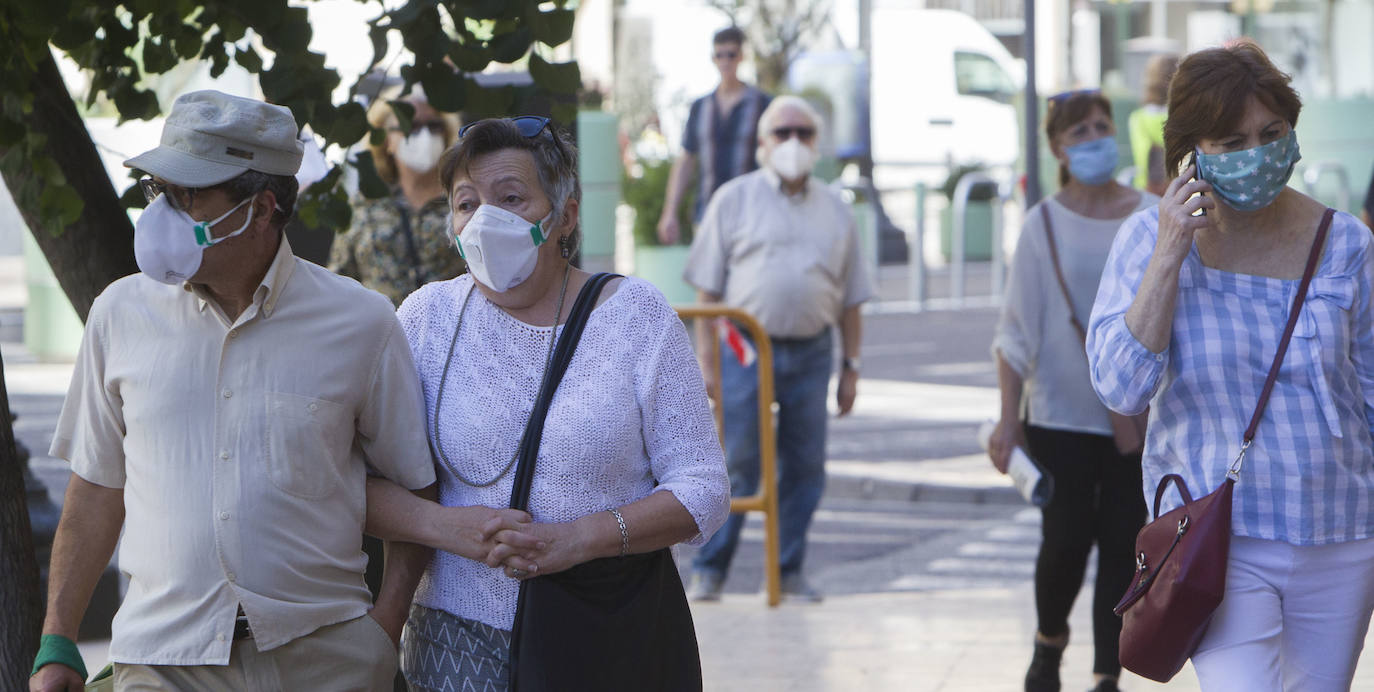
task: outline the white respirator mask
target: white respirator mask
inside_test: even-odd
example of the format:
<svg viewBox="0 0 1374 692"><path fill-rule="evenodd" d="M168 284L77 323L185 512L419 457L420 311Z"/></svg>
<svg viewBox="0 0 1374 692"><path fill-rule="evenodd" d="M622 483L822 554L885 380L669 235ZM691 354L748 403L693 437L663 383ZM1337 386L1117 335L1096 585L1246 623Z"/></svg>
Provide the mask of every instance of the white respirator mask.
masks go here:
<svg viewBox="0 0 1374 692"><path fill-rule="evenodd" d="M816 152L810 147L802 143L799 138L793 137L773 147L769 157L769 165L783 180L794 181L802 179L812 171L817 158Z"/></svg>
<svg viewBox="0 0 1374 692"><path fill-rule="evenodd" d="M143 210L135 225L134 250L137 264L144 275L162 283L174 285L190 279L200 269L204 249L243 233L253 221L252 205L242 226L227 235L217 238L211 236L212 227L255 198L250 196L213 220L201 222L171 205L166 194L161 194Z"/></svg>
<svg viewBox="0 0 1374 692"><path fill-rule="evenodd" d="M421 128L416 132L411 134L403 139L396 149L395 156L397 160L411 170L419 172L427 172L434 169L441 157L445 149L445 143L443 137L427 128Z"/></svg>
<svg viewBox="0 0 1374 692"><path fill-rule="evenodd" d="M553 210L544 219L532 223L515 213L494 205L482 203L468 220L461 232L454 236L458 250L476 281L497 292L504 292L524 282L532 273L537 263L539 247L547 240L546 229L552 219Z"/></svg>

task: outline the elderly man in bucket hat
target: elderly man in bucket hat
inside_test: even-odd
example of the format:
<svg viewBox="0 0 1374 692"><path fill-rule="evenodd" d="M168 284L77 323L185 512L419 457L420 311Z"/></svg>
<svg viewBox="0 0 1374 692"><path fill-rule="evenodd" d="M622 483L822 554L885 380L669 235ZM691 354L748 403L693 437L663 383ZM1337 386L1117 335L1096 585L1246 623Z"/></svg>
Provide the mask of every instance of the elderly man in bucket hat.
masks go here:
<svg viewBox="0 0 1374 692"><path fill-rule="evenodd" d="M54 548L44 636L30 685L33 690L80 690L85 672L72 640L95 583L124 529L119 565L128 578L128 592L114 620L110 650L116 690L390 690L396 667L396 645L424 557L404 554L414 546L395 546L387 560L413 569L389 572L375 608L364 585L361 541L369 470L411 490L430 488L436 481L424 432L421 394L406 341L387 298L293 256L281 229L293 213L302 150L294 117L285 107L201 90L178 98L164 126L160 146L125 163L150 175L140 182L150 203L135 225L135 253L142 273L113 282L95 301L50 452L73 466Z"/></svg>

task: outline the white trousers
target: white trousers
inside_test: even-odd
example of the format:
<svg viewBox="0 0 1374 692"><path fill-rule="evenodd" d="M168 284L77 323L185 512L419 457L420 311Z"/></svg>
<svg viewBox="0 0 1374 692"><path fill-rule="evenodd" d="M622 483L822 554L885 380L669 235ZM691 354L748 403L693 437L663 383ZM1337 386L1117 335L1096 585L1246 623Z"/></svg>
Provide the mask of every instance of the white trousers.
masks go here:
<svg viewBox="0 0 1374 692"><path fill-rule="evenodd" d="M1231 542L1225 596L1192 660L1202 689L1207 692L1321 692L1348 691L1374 609L1374 539L1319 546L1296 546L1281 542L1235 536Z"/></svg>

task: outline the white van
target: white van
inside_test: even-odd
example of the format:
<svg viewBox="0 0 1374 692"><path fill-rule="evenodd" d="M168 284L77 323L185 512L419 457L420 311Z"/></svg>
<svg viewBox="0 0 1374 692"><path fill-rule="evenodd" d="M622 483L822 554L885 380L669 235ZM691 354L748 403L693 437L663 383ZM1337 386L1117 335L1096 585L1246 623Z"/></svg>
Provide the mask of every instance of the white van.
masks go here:
<svg viewBox="0 0 1374 692"><path fill-rule="evenodd" d="M1007 178L1019 155L1020 127L1012 101L1024 81L1024 68L985 27L968 15L952 10L910 8L910 3L877 0L871 15L870 114L874 183L879 190L907 188L919 180L937 186L942 183L951 165L983 164Z"/></svg>

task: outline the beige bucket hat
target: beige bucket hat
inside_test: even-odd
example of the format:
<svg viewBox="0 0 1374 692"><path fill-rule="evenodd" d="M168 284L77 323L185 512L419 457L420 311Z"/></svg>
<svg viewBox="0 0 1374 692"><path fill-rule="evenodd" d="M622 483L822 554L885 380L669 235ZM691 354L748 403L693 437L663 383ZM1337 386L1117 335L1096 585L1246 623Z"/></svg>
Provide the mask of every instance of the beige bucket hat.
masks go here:
<svg viewBox="0 0 1374 692"><path fill-rule="evenodd" d="M303 145L297 137L298 128L290 110L284 107L211 90L201 90L178 97L166 119L158 147L125 161L123 165L143 171L178 186L197 188L222 183L249 170L276 175L296 175L302 161Z"/></svg>

